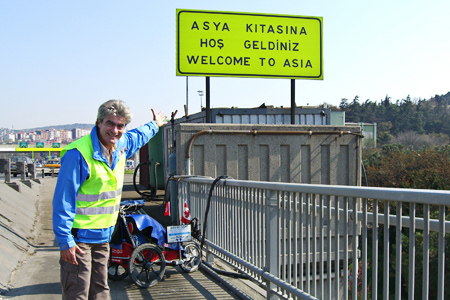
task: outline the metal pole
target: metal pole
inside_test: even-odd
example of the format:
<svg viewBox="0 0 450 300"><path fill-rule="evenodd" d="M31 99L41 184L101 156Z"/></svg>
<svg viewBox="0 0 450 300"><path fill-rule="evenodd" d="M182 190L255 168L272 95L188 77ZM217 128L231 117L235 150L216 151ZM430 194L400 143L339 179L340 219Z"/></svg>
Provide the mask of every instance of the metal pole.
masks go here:
<svg viewBox="0 0 450 300"><path fill-rule="evenodd" d="M210 77L207 76L206 79L206 123L212 123L210 107Z"/></svg>
<svg viewBox="0 0 450 300"><path fill-rule="evenodd" d="M186 105L185 114L187 117L188 113L188 76L186 76Z"/></svg>
<svg viewBox="0 0 450 300"><path fill-rule="evenodd" d="M278 243L274 243L270 241L279 241L279 235L278 220L279 216L278 203L278 195L277 191L271 191L269 190L266 195L267 199L266 212L265 232L266 241L265 245L266 257L265 266L266 264L266 272L269 273L275 277L280 277L280 254L278 251L279 247ZM276 293L276 285L272 282L266 280L266 295L267 299L280 299Z"/></svg>
<svg viewBox="0 0 450 300"><path fill-rule="evenodd" d="M291 124L295 124L295 110L296 106L295 101L295 79L291 79Z"/></svg>

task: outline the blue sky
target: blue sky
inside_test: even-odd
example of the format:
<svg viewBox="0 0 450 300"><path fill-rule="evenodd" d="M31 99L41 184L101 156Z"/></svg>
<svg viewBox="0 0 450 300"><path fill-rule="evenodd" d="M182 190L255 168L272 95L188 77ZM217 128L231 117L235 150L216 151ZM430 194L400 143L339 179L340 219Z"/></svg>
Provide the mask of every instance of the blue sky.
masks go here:
<svg viewBox="0 0 450 300"><path fill-rule="evenodd" d="M291 0L265 1L104 1L0 0L0 99L2 108L0 112L0 127L19 129L75 123L94 123L98 105L109 99L121 99L127 102L134 114L130 128L142 125L152 118L150 108L170 114L178 109L178 118L183 114L187 97L189 114L200 111L200 99L197 90L205 90L205 77L189 77L189 92L186 98L186 77L176 76L176 8L312 16L323 17L324 80L296 80L296 102L298 106L319 105L325 102L338 106L342 98L352 100L357 94L361 100L381 101L387 94L395 101L411 96L414 101L450 92L450 40L447 35L450 28L450 0L428 1L334 1L330 0L316 1ZM268 79L211 77L211 107L256 107L263 103L276 106L290 106L290 79Z"/></svg>

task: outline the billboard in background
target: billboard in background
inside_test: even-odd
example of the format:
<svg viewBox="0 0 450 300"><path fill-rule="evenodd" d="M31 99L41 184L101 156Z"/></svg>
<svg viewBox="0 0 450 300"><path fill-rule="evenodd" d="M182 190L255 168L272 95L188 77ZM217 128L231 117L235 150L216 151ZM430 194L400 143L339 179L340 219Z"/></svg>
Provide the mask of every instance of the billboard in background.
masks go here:
<svg viewBox="0 0 450 300"><path fill-rule="evenodd" d="M177 76L220 76L305 79L323 80L323 17L231 12L176 9L177 33L176 72Z"/></svg>

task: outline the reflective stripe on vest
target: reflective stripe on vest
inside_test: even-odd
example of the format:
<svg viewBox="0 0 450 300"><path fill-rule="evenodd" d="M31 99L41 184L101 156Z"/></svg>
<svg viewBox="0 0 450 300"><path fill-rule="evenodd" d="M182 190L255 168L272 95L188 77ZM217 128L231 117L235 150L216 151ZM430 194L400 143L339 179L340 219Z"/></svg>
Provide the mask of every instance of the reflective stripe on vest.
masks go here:
<svg viewBox="0 0 450 300"><path fill-rule="evenodd" d="M121 188L117 190L117 192L112 191L106 192L102 192L102 193L98 195L94 195L78 194L76 199L77 201L90 202L94 202L100 200L115 198L117 194L117 198L118 197L122 195L122 188Z"/></svg>
<svg viewBox="0 0 450 300"><path fill-rule="evenodd" d="M122 152L119 161L113 170L104 162L93 159L93 153L92 138L88 135L67 146L62 152L62 157L68 150L76 148L82 155L89 168L89 177L80 187L76 200L76 213L73 224L73 228L94 229L108 228L116 224L122 192L125 162L126 160L124 151Z"/></svg>
<svg viewBox="0 0 450 300"><path fill-rule="evenodd" d="M93 215L108 214L112 214L119 210L119 206L121 205L115 205L117 206L101 207L90 207L80 208L76 208L76 214L81 215Z"/></svg>

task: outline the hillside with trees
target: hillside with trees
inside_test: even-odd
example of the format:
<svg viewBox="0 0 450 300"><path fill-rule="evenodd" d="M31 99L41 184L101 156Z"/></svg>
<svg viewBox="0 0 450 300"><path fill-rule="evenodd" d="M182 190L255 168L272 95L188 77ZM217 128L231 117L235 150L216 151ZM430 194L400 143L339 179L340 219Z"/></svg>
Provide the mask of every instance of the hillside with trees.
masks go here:
<svg viewBox="0 0 450 300"><path fill-rule="evenodd" d="M366 147L363 151L363 159L366 171L363 180L364 185L373 186L430 189L450 189L450 92L444 95L438 95L428 100L412 100L409 96L394 103L388 95L379 103L368 100L362 102L357 95L351 102L343 98L339 108L346 113L346 122L356 122L377 123L377 148Z"/></svg>
<svg viewBox="0 0 450 300"><path fill-rule="evenodd" d="M20 130L26 132L40 130L48 130L52 129L59 130L71 130L75 128L82 129L86 129L91 130L94 125L95 124L76 123L72 124L58 125L49 126L41 127L39 127L28 129L26 129Z"/></svg>
<svg viewBox="0 0 450 300"><path fill-rule="evenodd" d="M444 144L448 144L450 133L450 92L444 95L438 95L428 100L417 99L413 101L409 96L404 99L393 102L391 97L387 96L381 102L374 102L370 100L361 101L357 95L351 102L347 99L342 99L339 108L346 113L346 122L358 122L377 123L377 131L378 135L377 144L381 146L388 144L397 143L406 146L412 146L416 149L420 149L424 146L439 146Z"/></svg>

